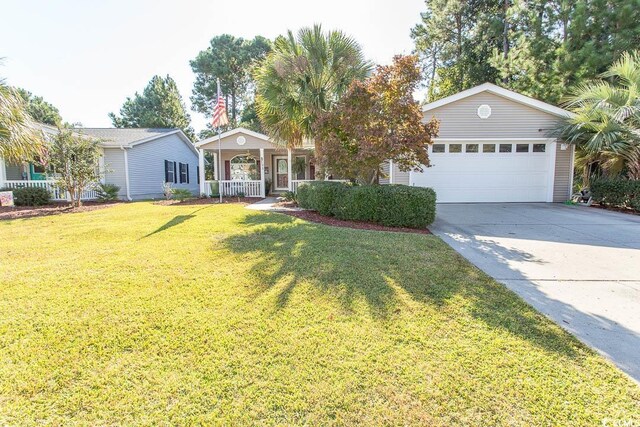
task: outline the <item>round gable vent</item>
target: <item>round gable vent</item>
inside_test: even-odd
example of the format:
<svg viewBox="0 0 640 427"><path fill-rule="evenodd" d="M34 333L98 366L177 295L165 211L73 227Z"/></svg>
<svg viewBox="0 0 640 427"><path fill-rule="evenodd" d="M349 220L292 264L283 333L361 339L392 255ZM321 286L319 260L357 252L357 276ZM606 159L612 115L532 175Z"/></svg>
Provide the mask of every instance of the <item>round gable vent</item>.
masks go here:
<svg viewBox="0 0 640 427"><path fill-rule="evenodd" d="M236 140L237 144L241 146L245 144L246 142L246 138L243 136L238 136Z"/></svg>
<svg viewBox="0 0 640 427"><path fill-rule="evenodd" d="M483 104L478 107L477 111L477 115L482 119L486 119L490 117L492 112L491 108L488 104Z"/></svg>

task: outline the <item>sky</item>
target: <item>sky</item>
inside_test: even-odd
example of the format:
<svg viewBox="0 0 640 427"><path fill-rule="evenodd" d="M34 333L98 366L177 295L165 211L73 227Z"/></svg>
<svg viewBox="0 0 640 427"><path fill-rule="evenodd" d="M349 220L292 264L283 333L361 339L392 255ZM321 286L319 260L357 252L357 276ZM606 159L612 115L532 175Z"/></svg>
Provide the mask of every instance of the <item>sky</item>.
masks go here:
<svg viewBox="0 0 640 427"><path fill-rule="evenodd" d="M4 64L0 66L0 76L12 85L25 88L56 106L66 122L81 122L86 127L109 127L112 123L106 114L118 111L127 97L141 91L154 75L169 75L175 79L192 118L192 126L199 132L210 119L191 110L190 98L194 77L188 62L200 51L206 49L211 38L226 33L245 38L261 35L270 39L286 32L319 23L326 29L339 29L355 38L361 45L367 58L378 64L389 64L394 54L410 54L413 46L409 31L418 22L424 6L424 0L318 0L314 1L294 0L155 0L83 0L54 1L3 0L3 21L0 27L0 58L4 58Z"/></svg>

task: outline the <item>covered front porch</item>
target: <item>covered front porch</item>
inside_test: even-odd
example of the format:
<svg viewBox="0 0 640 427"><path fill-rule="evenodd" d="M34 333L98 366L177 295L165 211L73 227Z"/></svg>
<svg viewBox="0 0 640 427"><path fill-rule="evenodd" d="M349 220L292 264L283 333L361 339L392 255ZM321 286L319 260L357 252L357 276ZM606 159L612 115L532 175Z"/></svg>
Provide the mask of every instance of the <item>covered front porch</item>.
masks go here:
<svg viewBox="0 0 640 427"><path fill-rule="evenodd" d="M212 183L218 183L220 192L224 196L266 197L270 194L277 194L287 191L295 192L301 182L314 180L316 172L313 160L313 146L289 149L276 145L265 135L242 128L238 128L221 134L219 149L217 136L195 143L199 153L200 193L212 197Z"/></svg>

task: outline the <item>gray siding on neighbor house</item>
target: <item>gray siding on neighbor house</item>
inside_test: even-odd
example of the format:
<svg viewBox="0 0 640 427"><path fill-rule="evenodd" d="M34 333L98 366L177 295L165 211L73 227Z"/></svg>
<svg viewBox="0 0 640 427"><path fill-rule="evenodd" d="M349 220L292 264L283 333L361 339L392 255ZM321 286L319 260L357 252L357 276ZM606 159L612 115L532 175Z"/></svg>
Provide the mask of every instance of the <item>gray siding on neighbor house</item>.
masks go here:
<svg viewBox="0 0 640 427"><path fill-rule="evenodd" d="M560 149L562 144L558 143L556 148L555 171L554 181L553 202L565 202L570 198L572 185L571 180L572 176L571 165L572 164L571 160L574 153L573 146L569 146L564 150Z"/></svg>
<svg viewBox="0 0 640 427"><path fill-rule="evenodd" d="M440 120L439 138L547 138L549 129L553 128L558 121L558 117L488 92L482 92L463 99L447 104L424 113L424 117L427 121L434 117ZM491 106L491 116L485 120L478 117L477 110L482 103Z"/></svg>
<svg viewBox="0 0 640 427"><path fill-rule="evenodd" d="M22 180L22 168L20 165L8 164L9 163L5 164L6 170L6 179L9 180Z"/></svg>
<svg viewBox="0 0 640 427"><path fill-rule="evenodd" d="M173 161L177 163L185 163L189 165L189 183L180 184L179 182L172 184L173 188L183 188L188 189L197 195L199 190L197 171L198 163L198 157L177 134L173 134L134 146L128 150L130 194L133 199L162 198L162 186L165 179L164 160ZM179 169L178 171L178 182L179 180Z"/></svg>
<svg viewBox="0 0 640 427"><path fill-rule="evenodd" d="M119 148L104 148L104 166L106 170L104 179L105 183L113 184L120 187L119 194L120 198L126 198L126 184L124 162L124 152Z"/></svg>

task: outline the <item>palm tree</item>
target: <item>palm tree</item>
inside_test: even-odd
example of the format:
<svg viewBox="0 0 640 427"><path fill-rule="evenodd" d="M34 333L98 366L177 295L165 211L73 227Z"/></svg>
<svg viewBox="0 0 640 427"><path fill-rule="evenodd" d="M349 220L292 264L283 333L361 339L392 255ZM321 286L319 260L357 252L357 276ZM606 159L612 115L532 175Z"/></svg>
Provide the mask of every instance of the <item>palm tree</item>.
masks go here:
<svg viewBox="0 0 640 427"><path fill-rule="evenodd" d="M23 99L15 90L7 85L4 80L0 79L0 157L10 162L18 163L31 160L40 154L43 146L43 136L36 126L36 125L26 111L26 107Z"/></svg>
<svg viewBox="0 0 640 427"><path fill-rule="evenodd" d="M264 128L275 140L285 142L290 146L299 146L305 138L312 138L312 127L319 114L329 110L347 89L352 81L364 79L372 69L371 63L365 60L361 48L357 42L340 31L323 32L320 25L316 25L311 28L300 29L296 37L290 30L286 36L277 37L272 51L255 71L257 113Z"/></svg>
<svg viewBox="0 0 640 427"><path fill-rule="evenodd" d="M640 54L636 53L624 53L618 61L611 65L607 72L601 74L602 80L580 85L568 99L567 105L575 114L561 124L555 133L564 141L575 144L578 149L578 161L583 167L583 184L588 186L588 180L592 165L596 164L608 174L615 174L627 169L630 178L640 179Z"/></svg>

